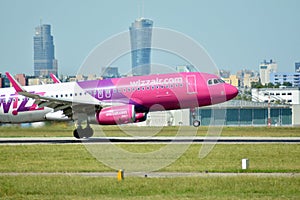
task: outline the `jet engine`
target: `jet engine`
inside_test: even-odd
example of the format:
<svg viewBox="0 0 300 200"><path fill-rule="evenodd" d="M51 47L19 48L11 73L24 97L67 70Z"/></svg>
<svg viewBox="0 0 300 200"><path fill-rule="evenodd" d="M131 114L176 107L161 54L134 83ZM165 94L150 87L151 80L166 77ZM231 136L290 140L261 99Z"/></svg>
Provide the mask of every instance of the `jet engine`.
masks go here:
<svg viewBox="0 0 300 200"><path fill-rule="evenodd" d="M124 124L138 122L145 121L146 119L146 113L136 113L134 107L134 105L123 105L119 106L115 106L104 108L96 113L96 118L97 122L101 125L109 125Z"/></svg>

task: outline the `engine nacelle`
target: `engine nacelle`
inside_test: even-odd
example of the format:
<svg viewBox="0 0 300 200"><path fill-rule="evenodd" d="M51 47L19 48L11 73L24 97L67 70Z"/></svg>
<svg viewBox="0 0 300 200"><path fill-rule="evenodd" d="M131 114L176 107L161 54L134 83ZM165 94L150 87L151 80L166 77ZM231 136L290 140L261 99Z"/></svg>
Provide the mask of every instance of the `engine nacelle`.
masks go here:
<svg viewBox="0 0 300 200"><path fill-rule="evenodd" d="M96 114L96 118L97 122L101 125L109 125L124 124L138 122L145 121L146 119L146 114L144 113L136 113L134 109L134 105L123 105L121 106L115 106L104 108Z"/></svg>
<svg viewBox="0 0 300 200"><path fill-rule="evenodd" d="M136 113L135 116L135 122L142 122L146 120L147 118L147 114L145 113Z"/></svg>

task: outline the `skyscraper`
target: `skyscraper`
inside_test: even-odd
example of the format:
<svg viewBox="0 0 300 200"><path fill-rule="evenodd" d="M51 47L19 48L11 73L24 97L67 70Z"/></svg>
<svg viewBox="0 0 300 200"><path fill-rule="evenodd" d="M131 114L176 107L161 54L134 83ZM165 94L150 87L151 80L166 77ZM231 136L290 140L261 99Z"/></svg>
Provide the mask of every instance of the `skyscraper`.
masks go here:
<svg viewBox="0 0 300 200"><path fill-rule="evenodd" d="M273 73L277 72L277 63L272 60L269 61L271 62L267 62L265 59L264 62L263 62L259 65L259 69L261 84L264 85L270 83L270 74Z"/></svg>
<svg viewBox="0 0 300 200"><path fill-rule="evenodd" d="M300 62L296 62L295 65L295 71L296 73L300 73Z"/></svg>
<svg viewBox="0 0 300 200"><path fill-rule="evenodd" d="M135 75L145 75L150 74L151 60L151 43L152 31L153 21L149 19L142 18L138 18L140 19L135 20L129 28L130 32L131 43L131 47L132 69L132 74Z"/></svg>
<svg viewBox="0 0 300 200"><path fill-rule="evenodd" d="M35 28L35 36L33 37L34 43L34 75L37 76L47 76L51 73L58 75L58 71L57 60L55 59L54 52L54 48L53 37L51 34L51 26L47 24L43 24Z"/></svg>

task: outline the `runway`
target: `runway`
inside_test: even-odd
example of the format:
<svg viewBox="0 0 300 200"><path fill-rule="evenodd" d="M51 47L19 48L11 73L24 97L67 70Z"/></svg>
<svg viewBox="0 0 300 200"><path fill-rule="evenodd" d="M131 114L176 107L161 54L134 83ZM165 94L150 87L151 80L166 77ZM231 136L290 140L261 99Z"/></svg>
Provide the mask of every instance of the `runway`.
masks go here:
<svg viewBox="0 0 300 200"><path fill-rule="evenodd" d="M185 143L207 143L230 144L250 144L275 143L296 144L300 144L300 137L104 137L102 138L98 137L94 137L87 139L76 139L72 137L9 137L0 138L0 145L38 145L63 144L108 144L113 143L120 144L167 144L172 143L176 144Z"/></svg>

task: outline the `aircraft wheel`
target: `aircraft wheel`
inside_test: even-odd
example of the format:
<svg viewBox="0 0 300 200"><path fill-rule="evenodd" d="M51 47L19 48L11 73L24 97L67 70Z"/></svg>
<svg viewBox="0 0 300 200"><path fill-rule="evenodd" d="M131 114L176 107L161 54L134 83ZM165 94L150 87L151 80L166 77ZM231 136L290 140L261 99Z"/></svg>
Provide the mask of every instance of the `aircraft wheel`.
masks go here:
<svg viewBox="0 0 300 200"><path fill-rule="evenodd" d="M88 138L93 136L94 131L93 130L90 126L88 126L83 130L84 134L84 137Z"/></svg>
<svg viewBox="0 0 300 200"><path fill-rule="evenodd" d="M84 128L83 130L81 126L78 126L77 129L76 128L73 132L73 136L78 139L80 139L84 137L83 134L84 136Z"/></svg>
<svg viewBox="0 0 300 200"><path fill-rule="evenodd" d="M194 120L193 123L194 128L195 127L199 127L200 125L200 121L198 120Z"/></svg>
<svg viewBox="0 0 300 200"><path fill-rule="evenodd" d="M78 139L82 138L80 137L77 129L76 128L73 132L73 136Z"/></svg>

